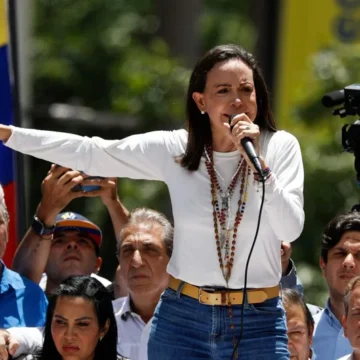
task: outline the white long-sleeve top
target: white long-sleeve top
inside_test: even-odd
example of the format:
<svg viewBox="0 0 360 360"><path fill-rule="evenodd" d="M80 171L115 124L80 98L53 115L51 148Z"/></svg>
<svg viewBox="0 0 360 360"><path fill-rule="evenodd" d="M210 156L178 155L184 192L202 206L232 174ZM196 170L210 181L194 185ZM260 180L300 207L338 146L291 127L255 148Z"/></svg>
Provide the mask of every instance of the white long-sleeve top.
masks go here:
<svg viewBox="0 0 360 360"><path fill-rule="evenodd" d="M168 267L168 272L175 277L198 286L227 286L219 266L214 233L210 186L210 181L203 157L198 171L190 172L178 164L174 159L185 152L188 136L186 130L166 131L159 131L136 135L120 140L107 140L97 137L90 138L64 133L25 129L12 127L12 135L6 143L9 148L67 167L83 171L87 174L108 177L123 177L165 181L169 190L175 224L174 249ZM265 200L261 223L256 243L249 266L247 287L251 288L268 287L278 284L281 277L280 245L282 240L290 242L296 239L302 231L304 222L303 199L303 167L300 148L295 137L284 131L271 132L263 131L260 138L261 152L273 175L266 185ZM261 200L261 187L250 177L248 189L248 199L242 221L238 228L238 232L234 264L228 286L234 289L243 288L245 264L254 238ZM214 165L224 180L224 189L228 186L237 167L241 154L237 151L226 153L214 152ZM238 184L231 201L231 211L235 215L238 201L240 184Z"/></svg>

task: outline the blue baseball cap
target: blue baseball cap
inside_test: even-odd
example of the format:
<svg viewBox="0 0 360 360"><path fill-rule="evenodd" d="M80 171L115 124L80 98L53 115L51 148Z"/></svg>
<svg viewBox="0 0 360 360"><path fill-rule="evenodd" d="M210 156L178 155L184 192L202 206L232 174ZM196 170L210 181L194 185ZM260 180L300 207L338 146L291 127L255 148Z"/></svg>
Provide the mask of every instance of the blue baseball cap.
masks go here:
<svg viewBox="0 0 360 360"><path fill-rule="evenodd" d="M56 219L55 229L55 233L59 232L70 231L77 231L85 233L91 238L98 247L100 247L102 239L102 233L99 227L85 217L79 214L72 212L59 213Z"/></svg>

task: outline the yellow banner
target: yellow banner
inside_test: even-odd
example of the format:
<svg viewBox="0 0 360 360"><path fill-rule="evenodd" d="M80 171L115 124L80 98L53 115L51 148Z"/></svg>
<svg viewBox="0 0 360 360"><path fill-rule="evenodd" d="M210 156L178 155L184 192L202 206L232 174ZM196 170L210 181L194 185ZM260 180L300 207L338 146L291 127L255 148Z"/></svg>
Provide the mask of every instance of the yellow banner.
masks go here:
<svg viewBox="0 0 360 360"><path fill-rule="evenodd" d="M7 17L6 15L5 0L0 0L0 46L7 44L8 40Z"/></svg>
<svg viewBox="0 0 360 360"><path fill-rule="evenodd" d="M275 90L276 94L275 112L278 124L283 127L289 122L299 89L304 89L305 82L309 75L309 62L313 54L335 43L359 43L360 37L360 0L284 0L281 11L278 41L278 47Z"/></svg>

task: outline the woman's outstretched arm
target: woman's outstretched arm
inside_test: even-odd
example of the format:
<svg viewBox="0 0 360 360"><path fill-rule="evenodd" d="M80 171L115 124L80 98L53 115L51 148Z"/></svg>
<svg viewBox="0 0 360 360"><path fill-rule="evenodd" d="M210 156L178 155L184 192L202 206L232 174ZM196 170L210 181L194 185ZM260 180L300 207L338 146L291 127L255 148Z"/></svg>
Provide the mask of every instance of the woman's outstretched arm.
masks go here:
<svg viewBox="0 0 360 360"><path fill-rule="evenodd" d="M169 162L173 160L173 156L180 155L182 150L180 138L184 131L158 131L142 134L134 135L121 140L107 140L97 137L91 138L60 132L27 129L15 127L0 126L0 140L4 141L5 145L17 151L66 167L84 172L89 175L108 177L125 177L137 179L164 180L164 172Z"/></svg>

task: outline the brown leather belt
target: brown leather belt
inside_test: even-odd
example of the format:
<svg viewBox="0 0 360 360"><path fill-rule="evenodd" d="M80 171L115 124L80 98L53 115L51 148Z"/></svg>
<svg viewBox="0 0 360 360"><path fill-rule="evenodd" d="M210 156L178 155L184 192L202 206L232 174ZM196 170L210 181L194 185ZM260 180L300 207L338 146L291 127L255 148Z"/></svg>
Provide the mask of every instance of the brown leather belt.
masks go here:
<svg viewBox="0 0 360 360"><path fill-rule="evenodd" d="M243 302L243 290L235 291L221 291L203 287L198 287L182 281L171 276L170 278L169 287L170 288L176 291L180 288L182 294L198 300L200 304L213 305L220 305L224 306L230 303L233 305L241 305ZM268 299L278 297L280 292L280 288L278 284L277 286L267 288L251 289L247 290L247 298L249 304L261 303Z"/></svg>

